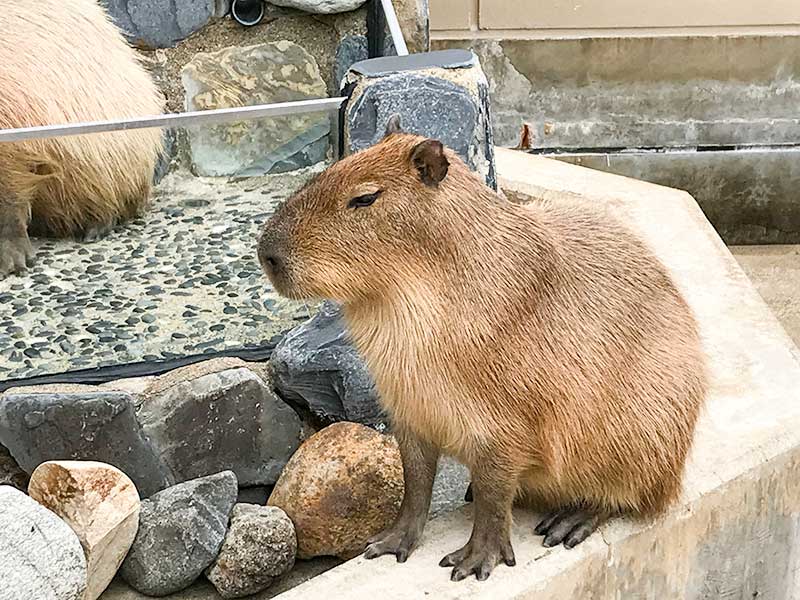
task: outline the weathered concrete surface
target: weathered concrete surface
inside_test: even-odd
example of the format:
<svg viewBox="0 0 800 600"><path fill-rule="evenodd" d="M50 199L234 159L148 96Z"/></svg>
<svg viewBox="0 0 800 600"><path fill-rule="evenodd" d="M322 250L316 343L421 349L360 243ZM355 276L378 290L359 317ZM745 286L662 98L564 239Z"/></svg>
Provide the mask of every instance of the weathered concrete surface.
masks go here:
<svg viewBox="0 0 800 600"><path fill-rule="evenodd" d="M501 186L511 199L576 197L607 204L642 235L669 268L699 320L712 375L712 386L706 409L700 421L681 501L656 521L612 520L576 549L545 549L532 533L535 517L526 511L517 511L514 538L517 567L499 566L487 582L450 582L448 570L437 567L439 558L466 542L470 532L469 507L432 521L417 552L402 566L389 556L367 562L359 557L279 596L280 600L305 600L330 597L400 599L557 599L678 598L689 600L768 598L772 600L796 600L800 595L800 360L798 351L691 198L686 193L507 150L497 150Z"/></svg>
<svg viewBox="0 0 800 600"><path fill-rule="evenodd" d="M290 572L276 580L268 589L249 597L249 600L267 600L276 596L341 563L341 560L329 557L325 557L307 561L298 561ZM211 583L203 577L194 584L185 590L165 597L169 600L222 600L220 596ZM149 600L150 596L146 596L129 587L121 578L116 578L99 600Z"/></svg>
<svg viewBox="0 0 800 600"><path fill-rule="evenodd" d="M798 347L800 347L800 245L768 245L766 246L734 246L729 249L760 294Z"/></svg>
<svg viewBox="0 0 800 600"><path fill-rule="evenodd" d="M433 49L470 48L479 56L489 81L496 143L508 146L515 145L523 120L534 124L536 147L648 147L752 143L771 144L796 141L800 133L800 121L796 108L800 102L800 34L788 35L723 35L638 37L601 37L574 39L437 39L432 42Z"/></svg>
<svg viewBox="0 0 800 600"><path fill-rule="evenodd" d="M661 152L645 151L568 153L547 155L559 160L687 191L693 196L709 220L727 244L743 244L800 243L800 204L797 199L800 186L800 146L768 149L758 148L721 151L675 151Z"/></svg>

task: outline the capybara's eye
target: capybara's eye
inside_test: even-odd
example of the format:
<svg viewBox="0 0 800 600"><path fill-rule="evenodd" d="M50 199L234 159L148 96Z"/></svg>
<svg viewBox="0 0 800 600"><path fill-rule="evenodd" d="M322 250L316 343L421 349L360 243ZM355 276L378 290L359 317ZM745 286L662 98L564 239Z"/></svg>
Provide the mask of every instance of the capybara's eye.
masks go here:
<svg viewBox="0 0 800 600"><path fill-rule="evenodd" d="M366 207L372 205L380 195L381 191L377 191L377 192L356 197L351 199L348 204L348 208L355 208Z"/></svg>

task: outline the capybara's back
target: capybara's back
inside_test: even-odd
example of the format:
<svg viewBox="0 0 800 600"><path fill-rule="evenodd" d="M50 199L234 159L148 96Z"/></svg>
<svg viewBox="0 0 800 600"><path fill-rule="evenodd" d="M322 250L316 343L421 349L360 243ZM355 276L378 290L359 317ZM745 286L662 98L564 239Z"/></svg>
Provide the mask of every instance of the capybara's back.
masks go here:
<svg viewBox="0 0 800 600"><path fill-rule="evenodd" d="M129 118L161 113L163 98L133 50L96 0L38 0L31 2L0 0L0 128L9 128ZM32 232L56 236L81 235L108 227L137 213L148 199L155 166L161 149L161 131L156 128L123 132L65 137L25 142L0 144L0 205L0 212L13 205L30 204Z"/></svg>

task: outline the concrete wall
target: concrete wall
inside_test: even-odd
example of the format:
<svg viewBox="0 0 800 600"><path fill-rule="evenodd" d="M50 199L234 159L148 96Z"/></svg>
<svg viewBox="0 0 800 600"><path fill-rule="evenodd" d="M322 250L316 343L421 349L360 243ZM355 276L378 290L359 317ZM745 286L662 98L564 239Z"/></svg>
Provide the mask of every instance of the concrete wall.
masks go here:
<svg viewBox="0 0 800 600"><path fill-rule="evenodd" d="M508 147L517 145L523 125L532 133L530 149L546 155L592 155L589 166L690 191L727 243L796 243L800 237L800 154L796 153L800 138L800 3L795 0L767 0L757 3L735 0L701 2L643 3L632 0L535 2L513 0L441 0L431 3L432 48L470 48L479 56L490 85L495 143ZM646 153L681 151L680 158L652 158ZM620 151L637 154L621 158ZM700 151L714 151L700 158Z"/></svg>
<svg viewBox="0 0 800 600"><path fill-rule="evenodd" d="M638 0L605 0L601 2L588 2L584 0L563 0L555 2L521 2L517 0L434 0L431 4L431 28L438 32L449 31L505 30L522 32L571 31L576 33L598 30L681 30L700 29L720 31L731 28L773 28L800 24L800 5L794 0L765 0L757 3L744 0L675 0L671 2L642 2Z"/></svg>

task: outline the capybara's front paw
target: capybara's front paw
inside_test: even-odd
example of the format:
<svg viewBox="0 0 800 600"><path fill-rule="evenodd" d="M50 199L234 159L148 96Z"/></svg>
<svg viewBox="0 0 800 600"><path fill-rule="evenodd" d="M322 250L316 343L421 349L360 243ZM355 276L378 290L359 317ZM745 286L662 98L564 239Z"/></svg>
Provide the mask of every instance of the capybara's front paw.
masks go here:
<svg viewBox="0 0 800 600"><path fill-rule="evenodd" d="M33 248L27 236L21 237L16 237L8 239L0 239L0 280L9 275L20 273L24 271L29 267L33 265Z"/></svg>
<svg viewBox="0 0 800 600"><path fill-rule="evenodd" d="M454 567L451 576L451 581L460 581L474 573L477 579L481 581L487 580L495 566L502 561L508 566L515 566L516 562L513 549L508 536L498 532L487 539L477 541L473 538L462 548L444 557L439 564L443 567Z"/></svg>
<svg viewBox="0 0 800 600"><path fill-rule="evenodd" d="M406 527L399 523L394 526L369 539L363 556L368 559L372 559L385 554L392 554L396 556L397 562L401 563L405 562L415 547L419 537L418 527Z"/></svg>

